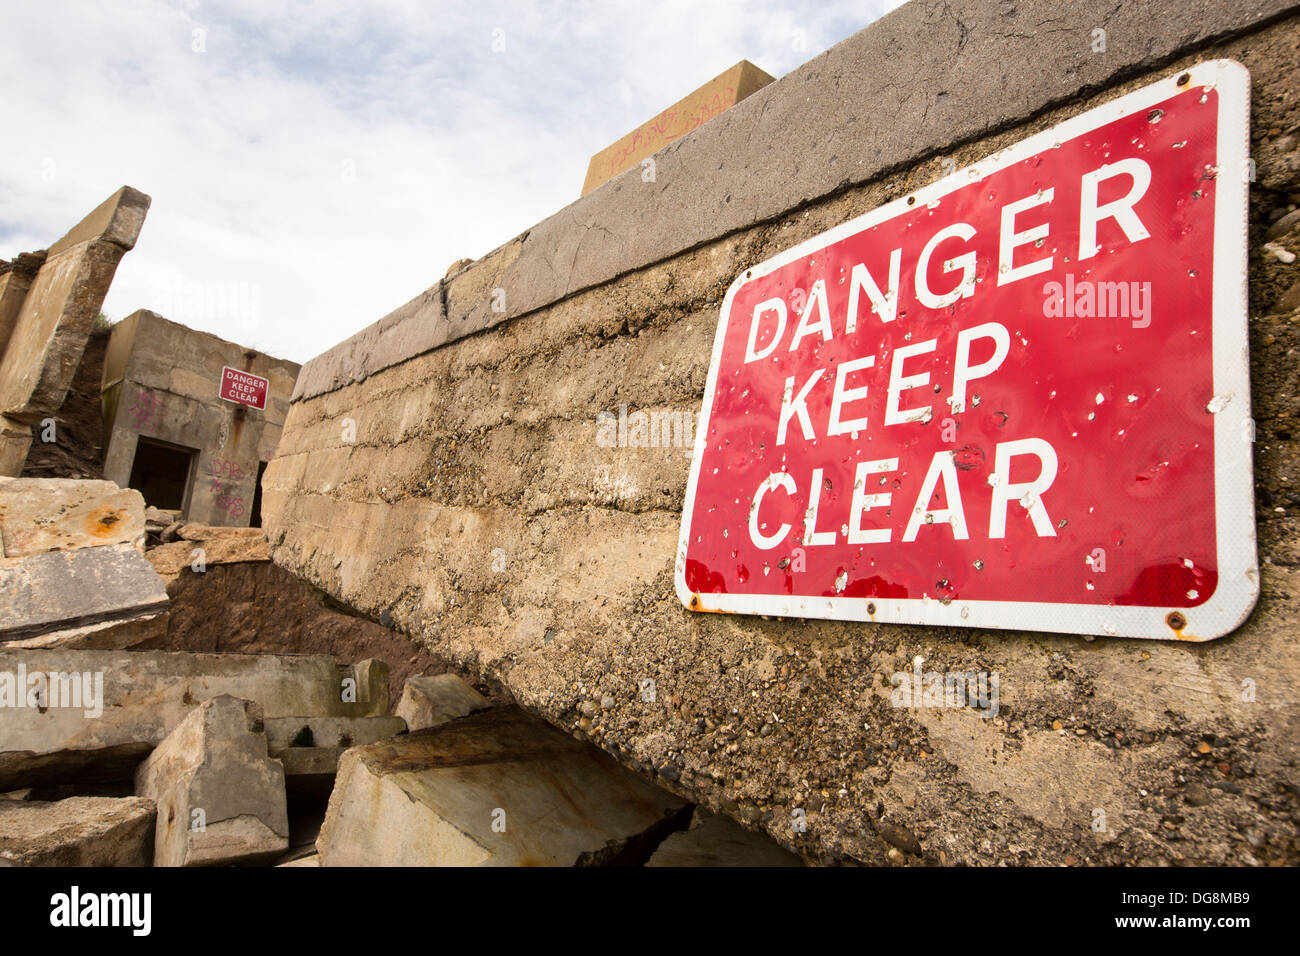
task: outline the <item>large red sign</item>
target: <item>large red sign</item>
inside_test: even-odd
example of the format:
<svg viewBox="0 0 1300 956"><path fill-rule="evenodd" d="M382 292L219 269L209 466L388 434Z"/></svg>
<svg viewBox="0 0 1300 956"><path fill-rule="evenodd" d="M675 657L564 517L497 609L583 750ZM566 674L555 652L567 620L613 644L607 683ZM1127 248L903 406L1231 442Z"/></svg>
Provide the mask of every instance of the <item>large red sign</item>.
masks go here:
<svg viewBox="0 0 1300 956"><path fill-rule="evenodd" d="M1244 621L1258 596L1245 302L1248 74L1239 64L1215 60L1101 106L748 270L731 286L722 307L684 510L676 573L678 596L695 610L1209 640Z"/></svg>
<svg viewBox="0 0 1300 956"><path fill-rule="evenodd" d="M265 410L269 381L265 378L232 368L223 366L220 387L220 399L238 403Z"/></svg>

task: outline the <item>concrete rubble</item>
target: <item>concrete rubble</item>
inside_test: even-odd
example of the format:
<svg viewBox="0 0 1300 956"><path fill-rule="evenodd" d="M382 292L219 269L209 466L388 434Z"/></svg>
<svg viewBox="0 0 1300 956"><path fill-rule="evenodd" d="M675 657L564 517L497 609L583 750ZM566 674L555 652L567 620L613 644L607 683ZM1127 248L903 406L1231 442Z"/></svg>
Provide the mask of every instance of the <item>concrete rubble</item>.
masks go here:
<svg viewBox="0 0 1300 956"><path fill-rule="evenodd" d="M371 717L283 717L267 719L264 724L270 754L282 762L286 775L334 775L340 758L349 747L360 746L393 737L406 732L408 724L399 716L375 716Z"/></svg>
<svg viewBox="0 0 1300 956"><path fill-rule="evenodd" d="M152 800L142 798L72 797L54 802L15 800L0 800L0 863L18 866L149 866L153 859L155 806Z"/></svg>
<svg viewBox="0 0 1300 956"><path fill-rule="evenodd" d="M204 526L187 523L176 529L177 539L150 549L146 556L156 572L169 584L187 567L199 572L210 566L248 562L269 561L268 541L260 528L237 528Z"/></svg>
<svg viewBox="0 0 1300 956"><path fill-rule="evenodd" d="M165 627L168 602L164 583L144 556L146 529L144 501L140 493L107 481L42 478L0 478L0 642L27 647L124 648L156 637Z"/></svg>
<svg viewBox="0 0 1300 956"><path fill-rule="evenodd" d="M153 863L157 866L191 866L258 862L278 855L288 848L289 828L286 805L284 767L268 755L266 735L262 731L261 707L252 702L221 694L196 707L140 765L135 774L136 792L157 805Z"/></svg>
<svg viewBox="0 0 1300 956"><path fill-rule="evenodd" d="M133 768L202 702L224 694L259 702L266 717L332 716L337 717L383 717L389 709L386 668L376 662L342 667L326 656L269 656L148 651L0 650L0 701L14 700L0 724L0 790L47 782L129 779ZM27 690L42 681L50 682L50 703L42 712Z"/></svg>
<svg viewBox="0 0 1300 956"><path fill-rule="evenodd" d="M746 830L733 820L696 807L689 828L669 835L646 863L646 867L796 867L805 865L801 859L783 848L766 836Z"/></svg>
<svg viewBox="0 0 1300 956"><path fill-rule="evenodd" d="M396 716L403 718L409 730L414 731L436 726L492 706L491 702L453 674L444 674L432 676L414 676L406 681L395 711Z"/></svg>
<svg viewBox="0 0 1300 956"><path fill-rule="evenodd" d="M655 845L664 833L676 828L688 805L618 765L612 759L515 708L495 708L437 727L347 751L343 758L317 846L321 866L499 866L601 864L638 851L641 844Z"/></svg>

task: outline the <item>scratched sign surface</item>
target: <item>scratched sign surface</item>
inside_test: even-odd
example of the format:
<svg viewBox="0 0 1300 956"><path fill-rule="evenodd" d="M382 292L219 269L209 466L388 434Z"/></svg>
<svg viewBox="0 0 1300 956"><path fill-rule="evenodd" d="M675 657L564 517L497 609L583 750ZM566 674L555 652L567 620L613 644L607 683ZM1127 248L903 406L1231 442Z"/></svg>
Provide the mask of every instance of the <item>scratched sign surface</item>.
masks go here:
<svg viewBox="0 0 1300 956"><path fill-rule="evenodd" d="M1242 623L1257 597L1245 292L1248 75L1237 63L1214 60L1112 101L777 256L737 277L722 307L685 503L676 567L677 595L693 610L1202 640L1218 637Z"/></svg>

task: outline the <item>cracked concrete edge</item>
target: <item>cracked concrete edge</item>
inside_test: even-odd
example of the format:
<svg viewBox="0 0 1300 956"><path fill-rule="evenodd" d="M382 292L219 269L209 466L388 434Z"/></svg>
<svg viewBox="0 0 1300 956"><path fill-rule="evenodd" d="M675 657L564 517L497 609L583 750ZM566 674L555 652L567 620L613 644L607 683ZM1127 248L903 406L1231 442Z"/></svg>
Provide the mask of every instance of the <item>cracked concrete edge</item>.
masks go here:
<svg viewBox="0 0 1300 956"><path fill-rule="evenodd" d="M1030 119L1043 111L1232 36L1255 30L1300 9L1300 0L1134 0L1080 0L1064 5L1055 0L912 0L654 154L655 180L644 182L640 165L614 178L377 322L303 365L292 400L322 395L448 343L733 233L773 219L836 192L871 181L910 163ZM1096 52L1097 30L1104 30L1104 51Z"/></svg>

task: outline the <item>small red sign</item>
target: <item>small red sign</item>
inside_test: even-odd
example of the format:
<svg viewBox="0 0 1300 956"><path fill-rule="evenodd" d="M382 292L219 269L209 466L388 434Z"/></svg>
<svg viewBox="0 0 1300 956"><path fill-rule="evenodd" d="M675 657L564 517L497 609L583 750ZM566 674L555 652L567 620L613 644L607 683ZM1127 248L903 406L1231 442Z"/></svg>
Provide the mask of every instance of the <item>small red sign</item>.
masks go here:
<svg viewBox="0 0 1300 956"><path fill-rule="evenodd" d="M722 308L687 493L676 571L678 597L693 610L1205 640L1227 633L1246 617L1258 596L1245 300L1248 74L1238 63L1208 62L1083 114L748 270L731 286Z"/></svg>
<svg viewBox="0 0 1300 956"><path fill-rule="evenodd" d="M220 399L265 410L269 381L265 378L232 368L223 366L220 388Z"/></svg>

